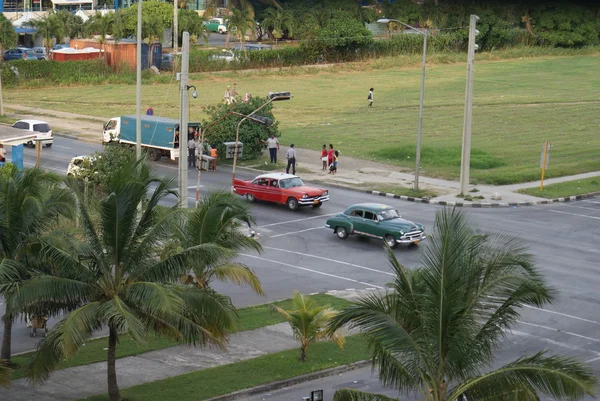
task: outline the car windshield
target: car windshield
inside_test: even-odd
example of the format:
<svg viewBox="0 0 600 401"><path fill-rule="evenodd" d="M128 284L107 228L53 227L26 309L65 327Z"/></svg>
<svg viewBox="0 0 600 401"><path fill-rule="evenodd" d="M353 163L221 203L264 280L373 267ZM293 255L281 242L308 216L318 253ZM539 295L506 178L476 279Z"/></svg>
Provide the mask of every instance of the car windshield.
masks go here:
<svg viewBox="0 0 600 401"><path fill-rule="evenodd" d="M280 180L280 188L289 188L305 186L301 179L297 177L292 177L294 178L291 178Z"/></svg>
<svg viewBox="0 0 600 401"><path fill-rule="evenodd" d="M49 125L44 123L45 124L34 124L33 126L33 130L36 132L49 132L50 130L50 129Z"/></svg>
<svg viewBox="0 0 600 401"><path fill-rule="evenodd" d="M396 218L399 218L400 216L397 210L393 209L388 209L380 212L378 214L380 220L388 220Z"/></svg>

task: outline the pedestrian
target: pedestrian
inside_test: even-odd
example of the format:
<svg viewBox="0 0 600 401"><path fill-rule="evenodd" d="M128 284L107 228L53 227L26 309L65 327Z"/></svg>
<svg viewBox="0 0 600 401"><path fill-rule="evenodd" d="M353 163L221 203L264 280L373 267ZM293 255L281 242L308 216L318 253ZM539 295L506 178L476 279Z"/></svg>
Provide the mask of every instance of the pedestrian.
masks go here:
<svg viewBox="0 0 600 401"><path fill-rule="evenodd" d="M294 144L291 144L289 149L288 149L286 153L287 163L286 174L289 174L290 166L292 167L292 174L295 175L296 171L295 169L296 165L296 152L294 146Z"/></svg>
<svg viewBox="0 0 600 401"><path fill-rule="evenodd" d="M224 102L229 105L230 103L231 105L231 97L230 88L231 87L227 86L224 96Z"/></svg>
<svg viewBox="0 0 600 401"><path fill-rule="evenodd" d="M196 147L197 145L195 140L193 134L190 136L188 136L188 167L196 167Z"/></svg>
<svg viewBox="0 0 600 401"><path fill-rule="evenodd" d="M3 166L6 160L6 153L7 153L2 144L0 144L0 167Z"/></svg>
<svg viewBox="0 0 600 401"><path fill-rule="evenodd" d="M323 144L321 153L322 169L324 172L327 168L328 164L328 159L327 146L324 144Z"/></svg>
<svg viewBox="0 0 600 401"><path fill-rule="evenodd" d="M329 144L329 149L327 155L327 166L329 166L333 163L334 155L334 148L332 144Z"/></svg>
<svg viewBox="0 0 600 401"><path fill-rule="evenodd" d="M335 150L334 157L332 164L330 165L330 169L329 174L331 174L335 175L337 171L338 164L339 152Z"/></svg>
<svg viewBox="0 0 600 401"><path fill-rule="evenodd" d="M274 135L275 134L271 134L269 138L265 141L266 140L262 140L262 142L267 144L267 147L269 151L270 157L270 162L276 164L277 162L277 153L279 149L279 143L277 139Z"/></svg>
<svg viewBox="0 0 600 401"><path fill-rule="evenodd" d="M251 98L252 98L250 94L251 93L246 93L244 98L243 101L245 103L246 103L250 102Z"/></svg>
<svg viewBox="0 0 600 401"><path fill-rule="evenodd" d="M235 102L237 102L237 99L238 95L236 83L235 84L234 82L233 87L230 93L230 98L232 103Z"/></svg>
<svg viewBox="0 0 600 401"><path fill-rule="evenodd" d="M374 88L370 88L368 96L368 107L372 107L373 103L373 94Z"/></svg>

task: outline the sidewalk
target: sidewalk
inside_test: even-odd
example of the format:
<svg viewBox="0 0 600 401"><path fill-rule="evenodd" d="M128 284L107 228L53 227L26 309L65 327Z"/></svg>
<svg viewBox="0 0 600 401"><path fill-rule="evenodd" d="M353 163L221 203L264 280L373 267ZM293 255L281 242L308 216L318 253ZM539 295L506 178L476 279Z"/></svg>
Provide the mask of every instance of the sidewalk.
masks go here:
<svg viewBox="0 0 600 401"><path fill-rule="evenodd" d="M296 148L298 173L305 181L320 182L325 186L330 185L337 185L364 190L375 190L379 187L400 187L412 188L414 181L414 173L410 172L402 172L400 167L362 159L351 158L342 155L342 164L336 175L330 175L323 171L320 156L320 152L307 149ZM15 112L11 116L17 118L41 118L47 121L57 132L66 132L80 139L100 143L102 139L102 123L106 122L105 118L16 105L8 104L4 108ZM478 192L472 195L483 196L484 199L472 201L475 204L479 203L483 205L493 203L510 204L547 202L549 200L514 192L520 189L538 187L539 181L501 186L477 185ZM431 190L439 194L432 203L444 202L451 205L457 202L469 204L456 196L460 191L460 182L447 180L420 176L420 189ZM600 171L555 178L545 180L546 185L592 177L600 177ZM287 147L282 146L278 157L284 162Z"/></svg>

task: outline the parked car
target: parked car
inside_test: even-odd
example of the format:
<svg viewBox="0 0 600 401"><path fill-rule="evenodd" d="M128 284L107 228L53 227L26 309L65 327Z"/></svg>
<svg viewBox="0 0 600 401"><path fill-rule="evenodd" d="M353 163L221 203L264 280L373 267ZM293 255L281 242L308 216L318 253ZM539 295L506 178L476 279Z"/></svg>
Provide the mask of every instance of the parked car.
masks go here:
<svg viewBox="0 0 600 401"><path fill-rule="evenodd" d="M412 222L401 218L399 212L394 208L388 205L372 203L365 203L351 206L342 213L328 219L326 223L326 227L331 228L338 238L345 239L350 235L356 235L369 238L374 238L383 240L389 247L394 248L399 244L415 245L426 239L425 228L422 224Z"/></svg>
<svg viewBox="0 0 600 401"><path fill-rule="evenodd" d="M213 18L208 21L203 23L207 31L212 32L217 32L221 34L223 34L227 33L227 21L222 18Z"/></svg>
<svg viewBox="0 0 600 401"><path fill-rule="evenodd" d="M238 59L238 57L234 52L226 50L223 50L221 54L217 54L210 56L210 60L222 60L226 62L231 62Z"/></svg>
<svg viewBox="0 0 600 401"><path fill-rule="evenodd" d="M248 181L235 179L233 183L233 189L235 193L246 197L249 202L254 202L258 200L284 204L291 210L297 211L301 206L311 206L315 208L321 207L323 203L329 200L328 191L325 189L307 186L302 181L299 176L281 173L271 173L257 176L254 180Z"/></svg>
<svg viewBox="0 0 600 401"><path fill-rule="evenodd" d="M47 52L45 47L34 47L33 50L39 60L47 60L48 58Z"/></svg>
<svg viewBox="0 0 600 401"><path fill-rule="evenodd" d="M36 139L41 141L41 143L47 147L51 147L53 143L53 133L48 123L40 120L19 120L12 125L13 128L21 129L37 133ZM30 141L25 144L31 148L35 147L35 141Z"/></svg>
<svg viewBox="0 0 600 401"><path fill-rule="evenodd" d="M38 57L32 49L20 47L19 48L15 48L5 51L3 57L4 61L19 60L38 60Z"/></svg>
<svg viewBox="0 0 600 401"><path fill-rule="evenodd" d="M271 45L267 45L251 43L246 43L244 45L247 51L271 50L272 50L272 46ZM237 51L243 51L243 46L240 44L235 45L232 50Z"/></svg>
<svg viewBox="0 0 600 401"><path fill-rule="evenodd" d="M176 57L180 57L181 53L174 54L172 53L163 53L161 59L161 65L160 69L165 70L172 70L174 66L174 64Z"/></svg>
<svg viewBox="0 0 600 401"><path fill-rule="evenodd" d="M87 155L82 156L77 156L72 158L69 164L67 171L67 177L73 177L77 178L83 169L90 167L93 160L91 156Z"/></svg>

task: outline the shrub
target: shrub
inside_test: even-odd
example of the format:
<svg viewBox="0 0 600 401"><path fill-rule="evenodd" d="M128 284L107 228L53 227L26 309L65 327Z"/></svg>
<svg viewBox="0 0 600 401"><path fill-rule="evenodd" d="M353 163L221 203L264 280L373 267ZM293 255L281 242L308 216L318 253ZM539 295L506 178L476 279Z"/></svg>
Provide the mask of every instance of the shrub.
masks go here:
<svg viewBox="0 0 600 401"><path fill-rule="evenodd" d="M13 85L21 83L28 84L32 81L38 80L48 84L100 83L105 82L114 72L106 62L100 58L96 60L74 61L61 62L55 61L35 61L17 60L6 62L2 73L3 83L9 85Z"/></svg>

